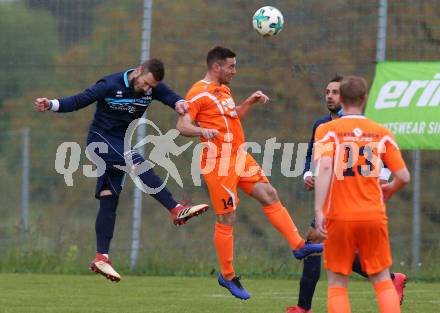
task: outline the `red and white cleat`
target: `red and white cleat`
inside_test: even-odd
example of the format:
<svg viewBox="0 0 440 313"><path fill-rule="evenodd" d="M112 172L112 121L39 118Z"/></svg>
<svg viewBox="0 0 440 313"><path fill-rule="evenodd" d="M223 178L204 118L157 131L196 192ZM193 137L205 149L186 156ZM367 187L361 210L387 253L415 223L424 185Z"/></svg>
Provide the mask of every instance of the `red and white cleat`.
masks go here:
<svg viewBox="0 0 440 313"><path fill-rule="evenodd" d="M178 205L170 211L172 216L173 222L174 224L179 226L184 224L191 218L199 215L207 211L209 207L207 204L198 204L200 205L188 206Z"/></svg>
<svg viewBox="0 0 440 313"><path fill-rule="evenodd" d="M89 269L97 274L101 274L102 275L108 279L114 282L119 282L121 278L121 277L115 270L112 265L112 264L108 258L102 254L98 253L96 253L96 258L93 260L89 266Z"/></svg>

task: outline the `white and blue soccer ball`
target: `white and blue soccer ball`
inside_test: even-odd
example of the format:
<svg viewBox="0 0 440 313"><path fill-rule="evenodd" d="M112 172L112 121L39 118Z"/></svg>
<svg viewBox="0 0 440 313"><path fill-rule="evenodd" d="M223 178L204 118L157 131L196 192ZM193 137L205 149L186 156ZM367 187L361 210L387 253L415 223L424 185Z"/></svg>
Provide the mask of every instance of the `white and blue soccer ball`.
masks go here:
<svg viewBox="0 0 440 313"><path fill-rule="evenodd" d="M284 23L284 19L282 14L277 8L270 6L265 6L258 9L255 13L253 17L252 24L253 22L253 27L260 35L265 36L273 36L278 34L282 30Z"/></svg>

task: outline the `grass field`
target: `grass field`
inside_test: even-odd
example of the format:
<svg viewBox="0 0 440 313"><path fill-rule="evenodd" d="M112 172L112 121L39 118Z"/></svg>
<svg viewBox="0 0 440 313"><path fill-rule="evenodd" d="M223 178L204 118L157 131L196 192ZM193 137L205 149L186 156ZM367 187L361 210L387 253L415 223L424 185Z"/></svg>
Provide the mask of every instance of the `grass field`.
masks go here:
<svg viewBox="0 0 440 313"><path fill-rule="evenodd" d="M0 274L0 313L52 313L90 313L98 312L107 313L160 313L224 313L228 312L241 313L268 313L285 312L285 308L296 303L298 280L243 279L243 283L252 294L252 298L247 301L240 301L230 296L227 290L218 286L215 278L151 277L127 276L119 283L111 283L100 276L90 275L79 276L67 275L5 274ZM440 313L440 284L409 282L405 291L405 301L402 307L402 313ZM368 282L352 281L349 290L353 313L377 312L373 291ZM326 312L326 281L321 281L318 286L313 309L314 313Z"/></svg>

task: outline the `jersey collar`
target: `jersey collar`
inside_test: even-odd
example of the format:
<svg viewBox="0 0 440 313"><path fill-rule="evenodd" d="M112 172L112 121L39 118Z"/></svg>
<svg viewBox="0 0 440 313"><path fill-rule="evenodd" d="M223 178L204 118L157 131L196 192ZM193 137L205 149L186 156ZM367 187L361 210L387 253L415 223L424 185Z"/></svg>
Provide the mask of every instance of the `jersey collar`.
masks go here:
<svg viewBox="0 0 440 313"><path fill-rule="evenodd" d="M124 72L123 76L126 89L127 88L129 88L130 87L128 79L128 74L135 70L133 67L132 69L128 69L128 70Z"/></svg>
<svg viewBox="0 0 440 313"><path fill-rule="evenodd" d="M348 118L361 119L365 119L367 118L363 115L351 114L347 114L349 115L345 115L340 118Z"/></svg>

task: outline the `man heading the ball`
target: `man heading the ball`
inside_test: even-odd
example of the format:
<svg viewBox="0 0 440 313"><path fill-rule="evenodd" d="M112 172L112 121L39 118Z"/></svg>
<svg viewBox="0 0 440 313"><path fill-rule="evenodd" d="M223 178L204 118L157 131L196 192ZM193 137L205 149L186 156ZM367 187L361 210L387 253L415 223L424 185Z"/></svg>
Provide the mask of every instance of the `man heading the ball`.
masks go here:
<svg viewBox="0 0 440 313"><path fill-rule="evenodd" d="M250 295L242 285L233 266L233 227L236 217L235 213L238 203L237 187L241 189L247 194L259 201L268 220L282 235L286 239L297 258L303 258L311 253L322 251L322 244L305 244L287 210L281 203L276 190L270 183L260 167L250 154L246 152L245 138L240 119L248 115L252 106L256 103L261 102L265 103L270 100L263 92L257 91L247 98L240 106L236 106L228 86L236 72L236 54L229 49L222 47L215 47L207 53L207 72L204 78L194 84L187 94L186 98L189 103L188 113L178 118L177 128L184 136L198 136L207 149L203 149L201 164L202 171L216 215L216 223L214 229L214 242L221 270L218 276L218 281L220 285L226 288L236 297L242 299L249 299Z"/></svg>

